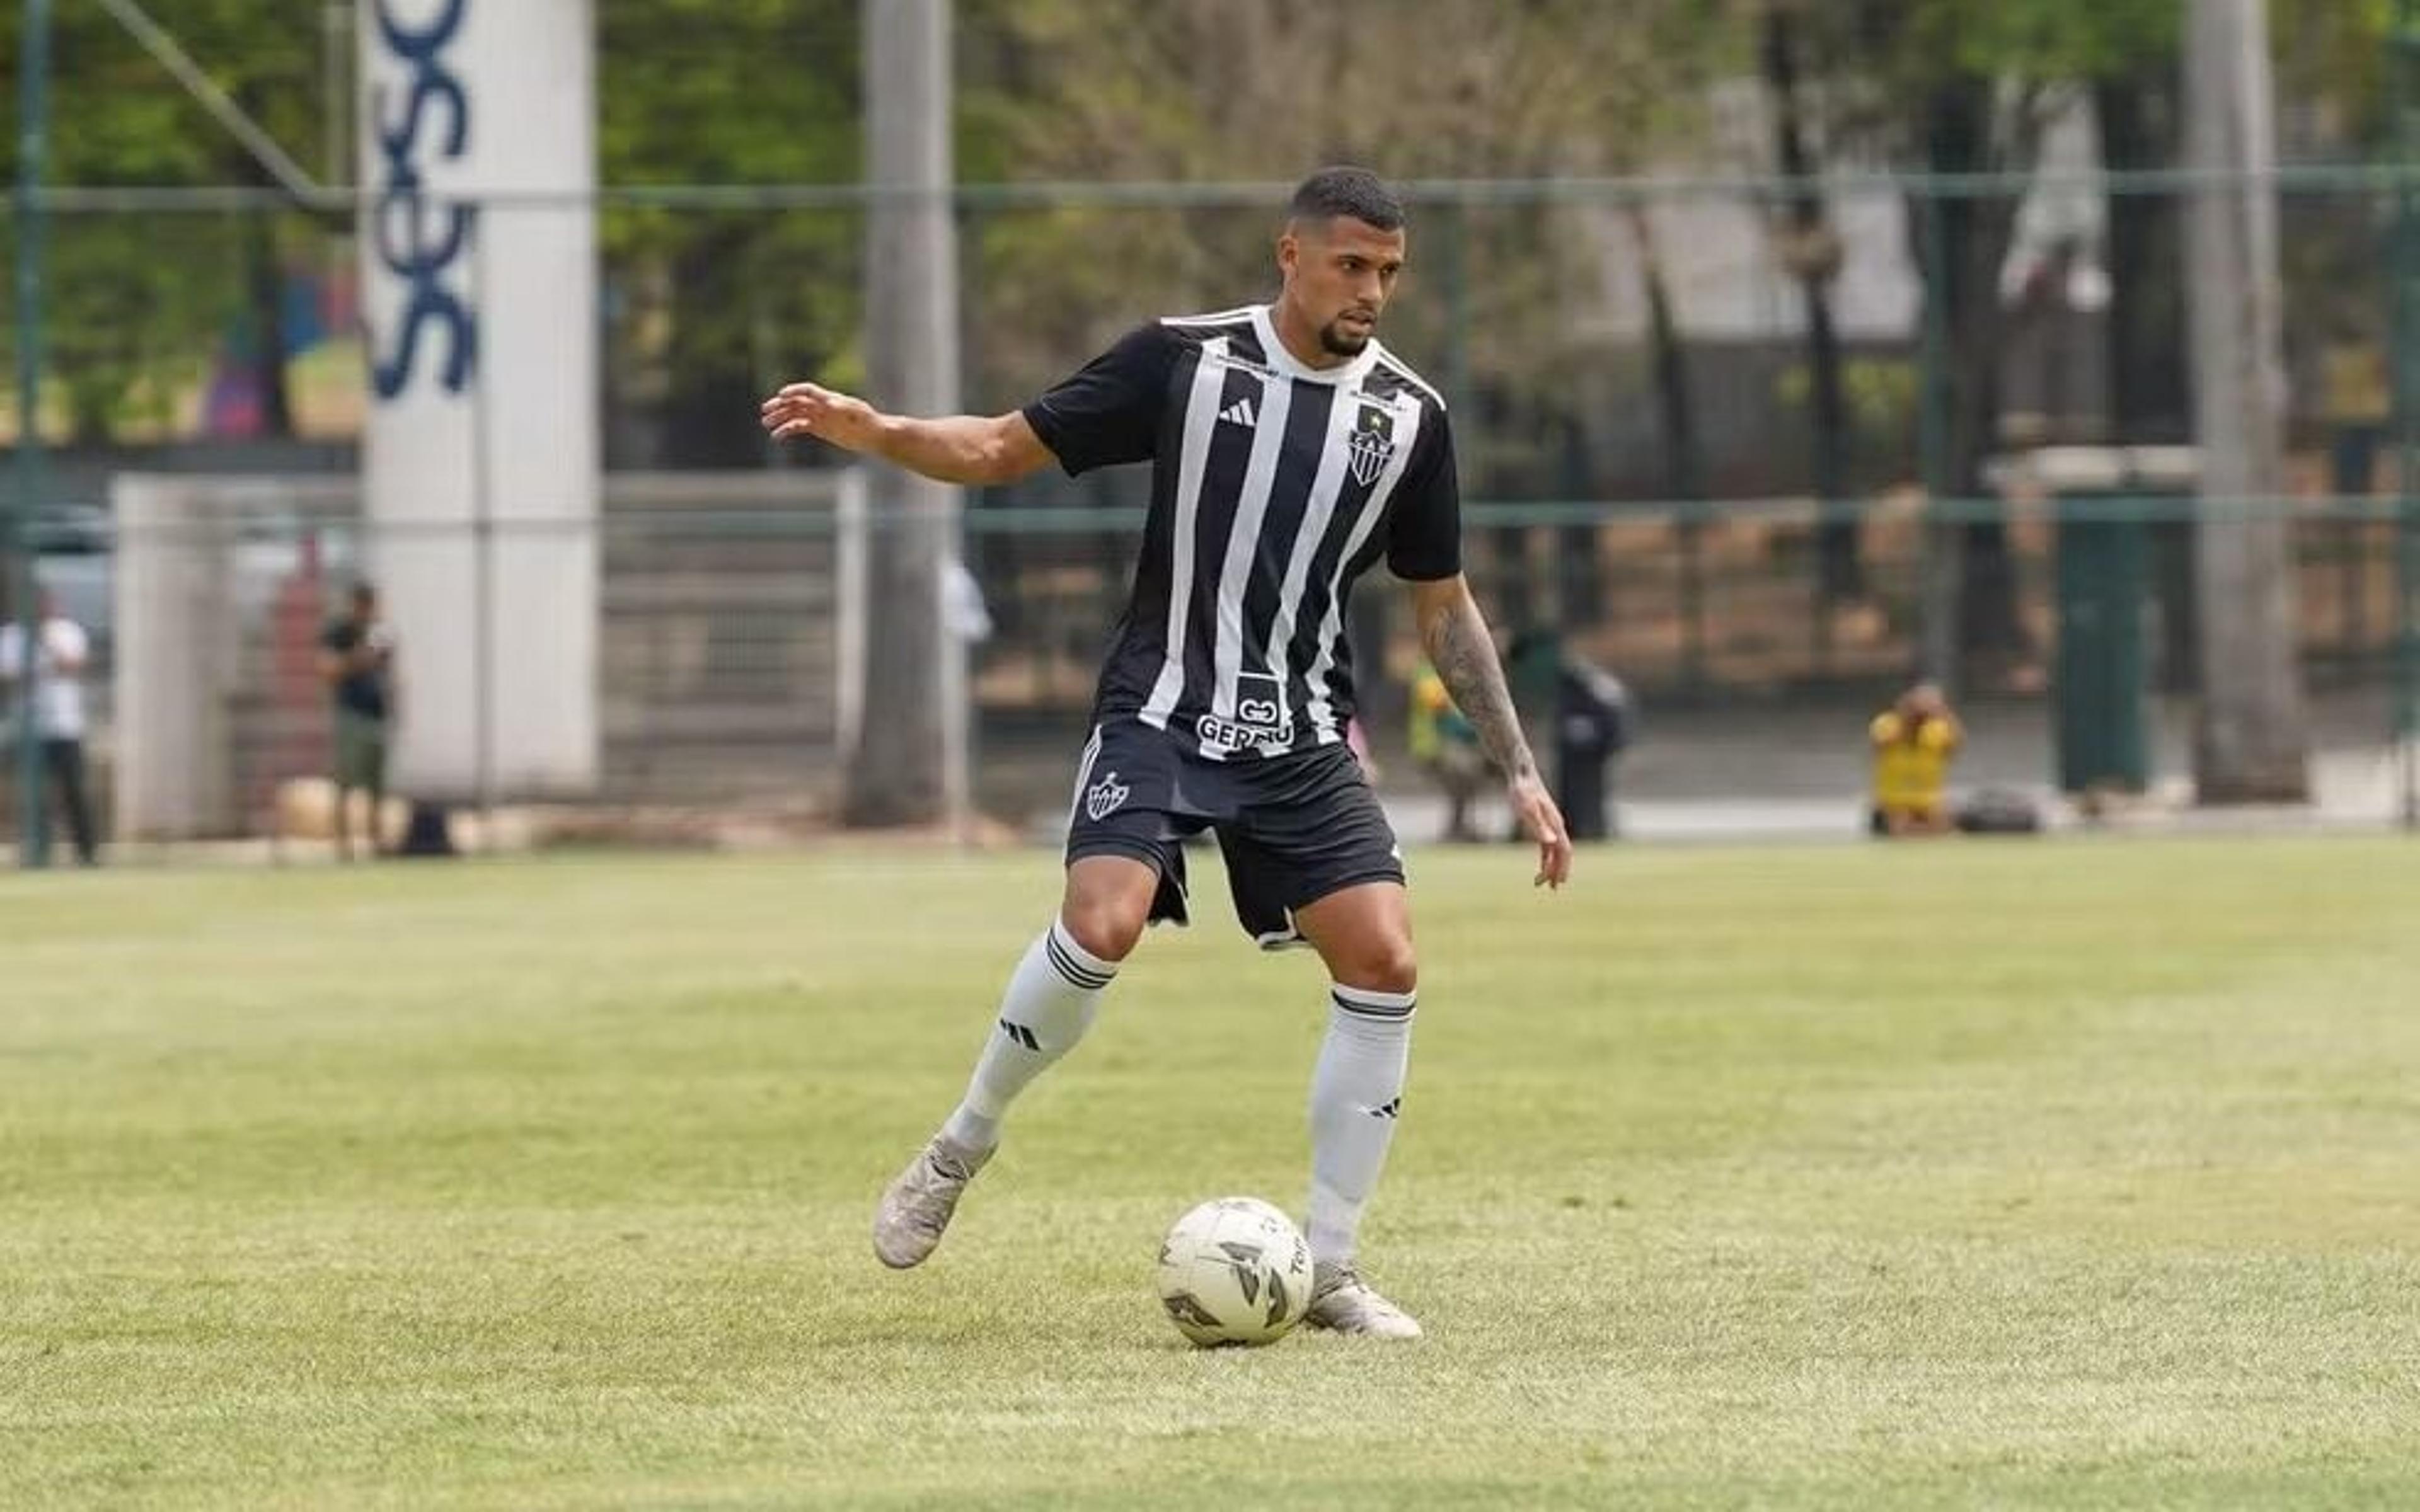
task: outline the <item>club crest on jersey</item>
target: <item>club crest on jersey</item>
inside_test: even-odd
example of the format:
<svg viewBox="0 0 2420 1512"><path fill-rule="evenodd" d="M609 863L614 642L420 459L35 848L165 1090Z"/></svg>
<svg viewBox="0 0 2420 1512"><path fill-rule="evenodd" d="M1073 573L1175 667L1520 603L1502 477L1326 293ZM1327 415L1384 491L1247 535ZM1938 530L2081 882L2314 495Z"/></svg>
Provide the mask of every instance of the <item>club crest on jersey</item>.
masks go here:
<svg viewBox="0 0 2420 1512"><path fill-rule="evenodd" d="M1373 485L1395 453L1394 425L1395 416L1390 409L1365 402L1360 406L1349 445L1351 474L1364 487Z"/></svg>
<svg viewBox="0 0 2420 1512"><path fill-rule="evenodd" d="M1130 795L1130 786L1120 783L1115 771L1110 771L1086 792L1085 811L1091 820L1097 822L1119 809Z"/></svg>

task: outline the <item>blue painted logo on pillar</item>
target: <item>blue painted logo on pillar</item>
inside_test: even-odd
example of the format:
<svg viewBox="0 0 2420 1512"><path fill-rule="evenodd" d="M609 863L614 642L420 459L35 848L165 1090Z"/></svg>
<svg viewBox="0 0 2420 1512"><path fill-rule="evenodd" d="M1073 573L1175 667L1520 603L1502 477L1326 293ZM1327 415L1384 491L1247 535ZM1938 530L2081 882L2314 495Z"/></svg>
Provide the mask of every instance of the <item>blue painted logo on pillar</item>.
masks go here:
<svg viewBox="0 0 2420 1512"><path fill-rule="evenodd" d="M412 386L424 347L442 343L443 356L434 375L447 393L460 393L469 380L477 351L477 321L458 285L476 219L476 207L460 204L431 206L422 191L431 146L443 160L461 159L471 139L472 111L462 82L445 64L442 54L460 28L469 0L444 0L435 18L415 29L396 20L396 0L374 0L380 37L390 56L408 70L409 84L397 96L381 82L374 87L371 101L372 125L383 157L371 238L378 259L406 288L393 330L370 332L373 383L380 398L392 401Z"/></svg>

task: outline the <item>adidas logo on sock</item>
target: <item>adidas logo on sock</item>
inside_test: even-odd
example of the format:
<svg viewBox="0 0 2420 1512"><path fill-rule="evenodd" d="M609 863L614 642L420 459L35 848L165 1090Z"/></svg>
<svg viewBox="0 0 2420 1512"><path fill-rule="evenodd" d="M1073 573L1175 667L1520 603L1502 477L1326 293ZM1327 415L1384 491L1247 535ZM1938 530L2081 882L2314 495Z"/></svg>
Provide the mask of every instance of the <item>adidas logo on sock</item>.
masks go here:
<svg viewBox="0 0 2420 1512"><path fill-rule="evenodd" d="M1399 1118L1402 1098L1398 1096L1383 1104L1367 1110L1372 1116L1389 1119Z"/></svg>
<svg viewBox="0 0 2420 1512"><path fill-rule="evenodd" d="M1246 396L1221 410L1218 417L1222 423L1233 423L1249 428L1256 427L1257 419L1256 409L1249 396Z"/></svg>
<svg viewBox="0 0 2420 1512"><path fill-rule="evenodd" d="M1000 1028L1016 1042L1028 1050L1038 1051L1039 1047L1037 1038L1030 1027L1013 1023L1003 1018L998 1021Z"/></svg>

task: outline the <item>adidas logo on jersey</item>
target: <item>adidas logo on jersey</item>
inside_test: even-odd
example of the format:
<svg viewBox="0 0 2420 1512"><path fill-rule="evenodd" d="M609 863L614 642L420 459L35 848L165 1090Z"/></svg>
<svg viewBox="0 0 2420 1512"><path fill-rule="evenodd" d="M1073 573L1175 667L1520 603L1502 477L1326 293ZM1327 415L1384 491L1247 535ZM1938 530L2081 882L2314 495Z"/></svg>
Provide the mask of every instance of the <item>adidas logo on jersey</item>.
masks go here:
<svg viewBox="0 0 2420 1512"><path fill-rule="evenodd" d="M1248 428L1255 428L1257 422L1256 409L1250 397L1247 396L1239 399L1219 412L1219 422L1236 424Z"/></svg>

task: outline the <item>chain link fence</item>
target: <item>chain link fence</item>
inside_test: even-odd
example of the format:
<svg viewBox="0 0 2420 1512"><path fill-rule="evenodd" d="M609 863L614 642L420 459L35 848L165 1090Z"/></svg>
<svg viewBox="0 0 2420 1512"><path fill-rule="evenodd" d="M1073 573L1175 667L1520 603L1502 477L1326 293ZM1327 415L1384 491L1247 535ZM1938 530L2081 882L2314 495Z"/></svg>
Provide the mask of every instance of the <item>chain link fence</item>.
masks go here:
<svg viewBox="0 0 2420 1512"><path fill-rule="evenodd" d="M1640 780L1656 740L1727 742L1719 769L1743 795L1788 786L1806 728L1834 729L1854 759L1862 710L1925 671L2028 730L2033 778L2057 782L2062 658L2083 635L2138 663L2155 778L2190 769L2161 720L2188 711L2195 688L2192 468L2154 487L2113 482L2081 504L2035 480L2028 458L2186 446L2192 429L2181 174L2043 174L2025 178L1559 182L1410 184L1412 263L1385 335L1448 395L1462 449L1468 566L1492 616L1508 630L1545 631L1628 680L1651 714ZM828 808L843 763L830 454L774 455L754 427L755 400L783 379L812 374L856 385L865 191L609 191L599 199L607 465L618 479L599 513L603 806ZM118 786L136 735L118 674L128 525L109 509L116 475L321 472L342 501L365 407L348 222L251 194L75 191L52 195L50 484L25 554L95 635L93 763L104 794ZM2321 749L2377 765L2413 707L2416 543L2396 417L2414 361L2397 295L2406 189L2390 171L2291 169L2277 177L2286 262L2287 496L2211 505L2290 522L2301 660ZM1280 185L971 186L958 195L968 407L1010 409L1142 319L1265 293ZM1147 479L1123 471L970 494L961 549L992 623L970 665L979 803L1013 820L1050 804L1131 572ZM303 648L341 584L378 549L349 505L265 502L231 545L182 545L242 628L202 674L225 733L209 832L274 833L279 788L323 764L327 717ZM1388 594L1360 595L1369 711L1382 755L1396 746L1414 647ZM2095 594L2126 600L2126 633L2078 627ZM2096 536L2078 512L2116 511L2133 525ZM2376 819L2397 817L2396 783L2379 784ZM1768 744L1770 774L1734 748Z"/></svg>
<svg viewBox="0 0 2420 1512"><path fill-rule="evenodd" d="M1913 501L1859 515L1869 588L1854 605L1826 604L1811 566L1825 515L1804 500L1708 506L1474 503L1474 586L1489 605L1527 597L1539 618L1505 630L1550 630L1562 649L1621 675L1647 714L1630 796L1718 802L1856 797L1863 719L1916 673L1928 518ZM595 528L604 562L598 624L602 776L593 801L553 820L563 840L700 840L736 824L768 835L817 828L836 804L850 714L843 649L855 613L844 592L846 548L829 474L620 477ZM107 563L109 608L91 614L89 768L107 828L132 855L155 842L250 838L272 844L322 838L334 717L318 662L321 636L357 574L374 575L380 533L362 522L349 485L282 480L132 479L119 499L153 497L91 560ZM2063 786L2067 762L2118 761L2102 777L2114 787L2181 780L2195 684L2187 563L2196 503L2177 495L2033 497L1973 511L2008 526L2021 634L1969 718L2003 781L2046 791ZM970 515L965 560L991 623L970 651L977 806L1019 825L1059 806L1109 628L1123 607L1139 513L1119 508ZM2396 823L2404 798L2395 757L2399 525L2391 502L2283 501L2296 548L2301 654L2323 799L2337 821ZM1404 750L1405 689L1419 656L1401 596L1374 579L1356 597L1367 726L1394 789L1420 787ZM1513 676L1543 744L1551 696L1517 657ZM2112 549L2113 522L2136 542ZM517 795L482 793L481 810Z"/></svg>

